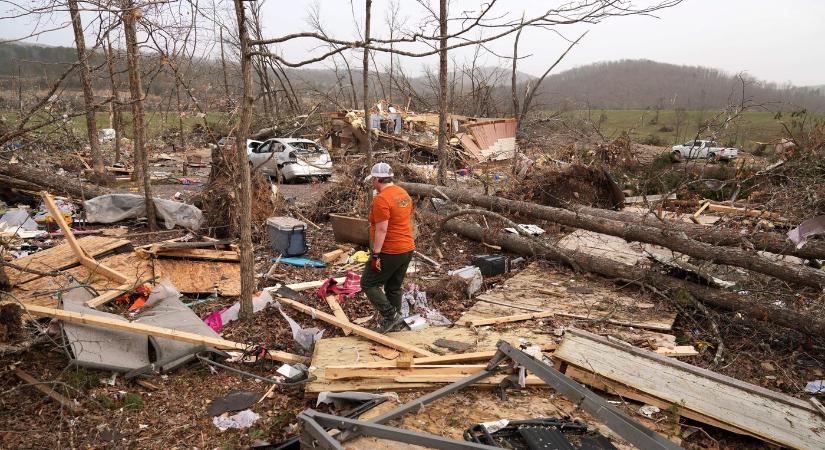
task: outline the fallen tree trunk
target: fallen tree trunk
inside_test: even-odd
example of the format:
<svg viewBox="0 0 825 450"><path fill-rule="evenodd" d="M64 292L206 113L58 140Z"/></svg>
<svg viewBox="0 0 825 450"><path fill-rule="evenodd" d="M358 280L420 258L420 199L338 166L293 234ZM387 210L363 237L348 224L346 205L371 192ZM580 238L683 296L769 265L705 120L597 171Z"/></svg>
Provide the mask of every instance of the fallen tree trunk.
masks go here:
<svg viewBox="0 0 825 450"><path fill-rule="evenodd" d="M708 305L745 314L754 319L774 324L815 336L825 336L825 320L820 319L814 314L805 315L788 309L758 303L742 295L723 291L672 277L647 268L626 265L604 258L599 258L580 252L563 249L546 244L543 248L535 245L529 240L506 232L493 233L476 225L465 222L451 221L444 224L444 229L474 240L502 247L502 249L525 256L534 256L559 262L564 262L556 257L560 254L572 261L583 270L609 277L638 282L653 286L660 290L670 291L683 289L700 301ZM431 224L437 225L442 217L419 210L420 217Z"/></svg>
<svg viewBox="0 0 825 450"><path fill-rule="evenodd" d="M774 277L787 282L814 287L820 289L825 288L825 272L814 268L772 260L735 247L720 247L688 238L684 234L665 229L608 219L562 209L471 193L456 189L449 189L430 185L403 183L402 185L410 194L440 197L442 193L448 196L453 201L468 203L493 210L521 214L557 223L563 225L619 237L627 240L655 244L697 258L715 263L739 267Z"/></svg>
<svg viewBox="0 0 825 450"><path fill-rule="evenodd" d="M4 186L21 189L30 190L35 186L39 190L45 190L51 193L69 196L78 199L87 199L110 193L110 189L92 184L84 183L78 179L65 176L56 175L55 173L39 169L23 164L10 164L0 161L0 173Z"/></svg>
<svg viewBox="0 0 825 450"><path fill-rule="evenodd" d="M662 220L650 214L644 215L633 213L574 205L570 207L571 211L601 218L657 228L682 233L688 238L714 245L739 247L743 246L782 255L790 255L805 259L825 259L825 242L817 241L810 241L802 249L796 249L794 244L784 236L773 233L761 232L743 235L735 231L723 229L710 229L704 226L685 222L677 222ZM515 212L513 208L505 206L501 203L509 200L494 197L480 198L485 196L475 195L465 191L438 186L438 190L448 196L451 200L473 204L493 210ZM415 183L398 183L411 194L444 198L430 185ZM535 217L528 211L547 207L524 202L508 201L529 205L529 208L519 214Z"/></svg>

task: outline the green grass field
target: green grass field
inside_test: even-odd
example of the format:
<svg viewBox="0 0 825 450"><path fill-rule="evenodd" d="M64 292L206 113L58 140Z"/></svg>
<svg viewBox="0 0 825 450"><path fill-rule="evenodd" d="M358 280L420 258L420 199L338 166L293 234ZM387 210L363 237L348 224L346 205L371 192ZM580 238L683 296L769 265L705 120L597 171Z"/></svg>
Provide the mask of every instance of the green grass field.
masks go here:
<svg viewBox="0 0 825 450"><path fill-rule="evenodd" d="M672 145L693 139L704 122L711 120L719 125L711 127L717 133L715 137L722 145L734 145L745 150L751 150L757 147L756 142L766 142L788 136L782 122L795 134L802 130L807 131L818 125L825 123L825 114L817 113L795 114L785 112L779 117L774 112L745 112L728 122L726 126L720 125L726 118L717 111L683 111L661 110L656 121L656 112L652 110L595 110L587 111L579 110L564 113L562 117L566 119L590 120L606 137L616 137L626 131L634 141L659 145ZM699 138L711 137L711 133L705 132Z"/></svg>

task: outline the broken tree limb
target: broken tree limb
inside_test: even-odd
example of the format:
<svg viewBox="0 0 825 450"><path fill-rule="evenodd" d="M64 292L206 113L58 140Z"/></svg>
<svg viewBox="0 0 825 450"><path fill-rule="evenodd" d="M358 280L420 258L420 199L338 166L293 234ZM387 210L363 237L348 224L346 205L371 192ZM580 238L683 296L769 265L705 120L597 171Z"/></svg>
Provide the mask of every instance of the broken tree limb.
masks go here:
<svg viewBox="0 0 825 450"><path fill-rule="evenodd" d="M642 267L625 265L608 259L599 258L580 252L554 248L554 252L546 251L535 253L535 256L559 262L564 261L554 257L555 253L564 253L566 257L575 261L583 270L615 278L643 282L663 290L674 291L680 289L684 289L697 299L708 305L745 314L755 319L792 329L814 336L825 336L825 321L816 314L803 314L789 309L756 302L745 296L708 287L662 274ZM535 249L532 243L519 236L504 232L493 233L476 225L464 222L451 221L445 225L445 229L474 240L496 244L508 251L527 256L533 256ZM418 216L431 223L438 223L440 217L420 210Z"/></svg>
<svg viewBox="0 0 825 450"><path fill-rule="evenodd" d="M821 289L825 288L825 271L801 265L795 265L779 261L774 261L751 252L732 247L720 247L691 239L681 233L676 233L664 229L603 218L563 209L475 194L456 189L452 189L447 192L454 201L465 202L500 211L507 211L554 222L563 225L619 237L626 240L653 244L668 248L686 255L716 263L739 267L771 276L784 281ZM437 195L434 186L417 184L407 191L411 194L433 196ZM404 183L405 189L411 183Z"/></svg>
<svg viewBox="0 0 825 450"><path fill-rule="evenodd" d="M548 207L532 203L515 201L476 194L464 190L424 184L403 182L398 184L412 195L426 196L444 198L440 192L449 194L452 201L471 204L495 211L515 213L526 216L540 218L556 222L556 220L542 216L554 217L553 213L562 212L580 214L670 231L675 235L682 233L685 237L712 245L736 247L742 246L782 255L791 255L806 259L825 259L825 241L811 241L800 249L796 249L794 244L786 236L766 232L752 233L746 236L736 231L721 229L712 229L691 223L666 221L649 214L643 215L629 212L615 211L576 205L571 205L569 210Z"/></svg>
<svg viewBox="0 0 825 450"><path fill-rule="evenodd" d="M309 315L341 328L350 328L354 334L355 334L386 346L407 353L411 353L418 356L422 356L431 357L436 355L413 345L402 342L360 326L350 322L345 322L333 315L321 311L293 300L278 296L279 297L275 297L278 302L286 304L297 310ZM269 292L274 294L274 290Z"/></svg>
<svg viewBox="0 0 825 450"><path fill-rule="evenodd" d="M85 183L76 178L58 175L51 171L41 170L26 164L11 164L4 162L0 162L0 175L3 186L34 191L46 190L79 199L87 199L110 193L112 192L107 188Z"/></svg>
<svg viewBox="0 0 825 450"><path fill-rule="evenodd" d="M74 323L96 326L107 329L137 333L145 335L171 339L194 344L210 346L219 349L225 349L246 351L250 349L251 345L214 337L204 336L199 334L132 322L116 320L106 317L97 316L28 304L20 304L29 314L39 317L48 317ZM284 352L269 350L267 356L271 359L291 364L300 363L306 364L310 362L309 358Z"/></svg>
<svg viewBox="0 0 825 450"><path fill-rule="evenodd" d="M59 403L66 408L78 412L83 410L83 408L72 400L60 394L53 389L46 385L46 383L39 381L21 369L15 369L14 372L16 376L31 386Z"/></svg>

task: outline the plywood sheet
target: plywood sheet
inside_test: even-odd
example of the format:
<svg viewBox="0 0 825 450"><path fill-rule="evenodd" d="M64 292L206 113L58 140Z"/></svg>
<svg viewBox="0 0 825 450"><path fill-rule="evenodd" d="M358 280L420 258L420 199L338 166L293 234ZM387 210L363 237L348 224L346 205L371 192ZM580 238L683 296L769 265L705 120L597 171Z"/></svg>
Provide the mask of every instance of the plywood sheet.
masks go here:
<svg viewBox="0 0 825 450"><path fill-rule="evenodd" d="M109 256L98 260L128 277L148 280L153 278L170 280L181 293L214 293L224 296L240 296L240 268L238 263L215 261L200 261L169 259L148 260L138 257L133 251ZM8 294L17 300L42 306L56 306L55 294L70 285L66 277L58 277L43 277L16 287ZM88 284L100 292L120 285L82 266L78 266L65 271L83 284Z"/></svg>
<svg viewBox="0 0 825 450"><path fill-rule="evenodd" d="M306 393L315 395L323 391L401 390L431 388L434 384L424 383L398 383L391 380L330 380L326 378L324 368L328 366L348 365L382 361L388 361L373 353L372 349L378 344L355 336L319 340L316 344L311 365L316 369L311 373L318 378L306 386ZM512 329L506 332L482 331L477 334L470 329L462 328L431 327L421 331L405 331L388 334L395 339L424 348L434 346L434 342L441 338L476 344L472 351L495 350L498 340L503 339L514 344L518 343L519 338L524 338L536 345L549 344L553 342L551 336L536 333L530 328Z"/></svg>
<svg viewBox="0 0 825 450"><path fill-rule="evenodd" d="M609 342L597 336L581 331L567 332L562 343L555 353L554 357L582 369L667 402L703 415L774 443L793 448L806 449L825 448L825 420L809 404L804 401L650 352Z"/></svg>
<svg viewBox="0 0 825 450"><path fill-rule="evenodd" d="M676 313L622 294L594 283L572 281L569 277L544 270L540 264L533 264L501 285L477 297L480 301L476 302L462 317L462 321L513 315L531 312L521 308L544 311L553 311L562 316L591 319L602 319L611 324L626 325L660 331L670 330L676 317ZM522 308L509 307L501 304L518 306Z"/></svg>
<svg viewBox="0 0 825 450"><path fill-rule="evenodd" d="M579 229L566 236L558 242L558 246L565 249L577 251L599 258L608 259L626 265L635 265L645 259L643 255L637 247L618 237L598 233L586 230Z"/></svg>
<svg viewBox="0 0 825 450"><path fill-rule="evenodd" d="M79 264L71 248L66 242L49 249L15 260L15 265L45 272L65 269ZM131 243L127 240L102 236L85 236L76 241L92 258L120 247ZM39 275L8 268L4 268L5 272L12 287L37 279Z"/></svg>

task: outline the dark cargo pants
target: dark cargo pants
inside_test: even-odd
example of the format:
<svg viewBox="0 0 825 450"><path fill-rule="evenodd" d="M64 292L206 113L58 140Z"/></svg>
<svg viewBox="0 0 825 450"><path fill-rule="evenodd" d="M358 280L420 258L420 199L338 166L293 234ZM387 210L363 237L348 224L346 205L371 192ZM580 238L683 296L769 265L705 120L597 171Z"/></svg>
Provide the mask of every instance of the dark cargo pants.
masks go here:
<svg viewBox="0 0 825 450"><path fill-rule="evenodd" d="M408 266L413 256L413 251L400 254L394 254L380 253L381 272L374 271L370 263L366 264L360 283L361 287L376 310L385 318L391 317L401 309L401 299L403 291L402 287Z"/></svg>

